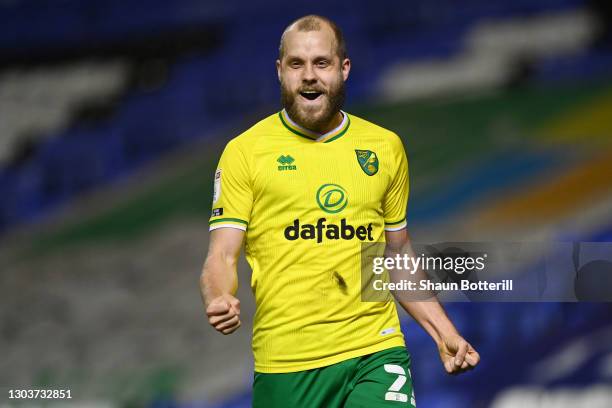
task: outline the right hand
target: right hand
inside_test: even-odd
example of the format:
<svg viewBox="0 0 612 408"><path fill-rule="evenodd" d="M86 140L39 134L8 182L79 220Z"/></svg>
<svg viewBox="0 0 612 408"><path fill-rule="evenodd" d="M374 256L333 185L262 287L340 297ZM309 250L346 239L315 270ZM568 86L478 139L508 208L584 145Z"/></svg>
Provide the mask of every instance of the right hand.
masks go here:
<svg viewBox="0 0 612 408"><path fill-rule="evenodd" d="M225 294L213 299L207 306L206 311L209 322L213 328L225 335L230 334L239 328L241 324L239 316L240 314L240 303L238 299L233 296L228 294Z"/></svg>

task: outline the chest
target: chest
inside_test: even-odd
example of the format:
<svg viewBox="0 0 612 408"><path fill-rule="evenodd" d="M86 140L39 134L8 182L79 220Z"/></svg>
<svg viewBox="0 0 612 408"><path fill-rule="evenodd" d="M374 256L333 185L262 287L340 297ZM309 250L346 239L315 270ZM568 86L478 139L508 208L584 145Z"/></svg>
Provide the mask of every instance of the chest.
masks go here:
<svg viewBox="0 0 612 408"><path fill-rule="evenodd" d="M269 147L257 152L257 158L252 177L253 182L254 200L268 206L290 206L296 209L301 208L305 209L318 207L328 213L340 212L349 207L353 210L362 210L367 208L378 207L383 199L391 179L390 168L387 157L374 146L363 146L340 144L335 145L311 143L305 144Z"/></svg>

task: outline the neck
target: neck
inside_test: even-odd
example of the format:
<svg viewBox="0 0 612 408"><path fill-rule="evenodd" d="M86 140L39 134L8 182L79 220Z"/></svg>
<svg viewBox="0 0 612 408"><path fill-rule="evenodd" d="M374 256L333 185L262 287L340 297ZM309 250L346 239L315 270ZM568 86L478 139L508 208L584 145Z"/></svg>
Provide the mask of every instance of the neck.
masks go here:
<svg viewBox="0 0 612 408"><path fill-rule="evenodd" d="M343 115L339 110L329 122L327 125L322 127L323 128L316 130L312 130L321 134L324 134L334 129L339 126L342 122L343 118Z"/></svg>

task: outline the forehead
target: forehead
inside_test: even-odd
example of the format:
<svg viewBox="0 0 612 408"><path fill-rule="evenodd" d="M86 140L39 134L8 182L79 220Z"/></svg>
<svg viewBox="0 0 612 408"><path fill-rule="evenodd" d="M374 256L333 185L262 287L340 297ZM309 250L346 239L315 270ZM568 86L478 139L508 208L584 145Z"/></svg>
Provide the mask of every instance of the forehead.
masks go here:
<svg viewBox="0 0 612 408"><path fill-rule="evenodd" d="M316 56L334 56L336 46L334 32L326 25L322 25L321 29L314 31L299 31L294 28L288 30L285 34L284 40L285 56L311 57Z"/></svg>

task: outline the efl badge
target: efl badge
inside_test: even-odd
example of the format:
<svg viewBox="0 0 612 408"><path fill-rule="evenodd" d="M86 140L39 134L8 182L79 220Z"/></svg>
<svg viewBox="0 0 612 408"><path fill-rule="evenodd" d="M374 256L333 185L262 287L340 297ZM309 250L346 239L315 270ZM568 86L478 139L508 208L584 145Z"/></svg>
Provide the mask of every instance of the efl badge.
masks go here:
<svg viewBox="0 0 612 408"><path fill-rule="evenodd" d="M368 176L372 176L378 172L379 162L375 152L368 150L355 150L358 162L361 168Z"/></svg>

